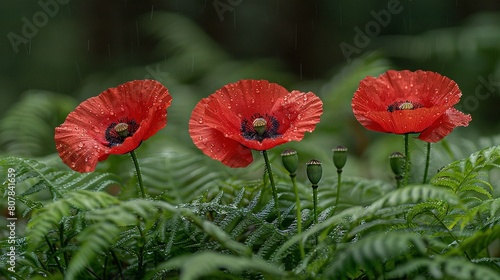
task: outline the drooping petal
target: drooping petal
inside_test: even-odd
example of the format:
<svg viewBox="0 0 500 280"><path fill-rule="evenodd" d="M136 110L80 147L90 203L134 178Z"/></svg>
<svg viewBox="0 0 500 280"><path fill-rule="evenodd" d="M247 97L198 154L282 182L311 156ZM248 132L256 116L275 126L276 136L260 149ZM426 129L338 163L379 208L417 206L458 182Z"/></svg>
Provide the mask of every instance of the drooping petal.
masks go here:
<svg viewBox="0 0 500 280"><path fill-rule="evenodd" d="M453 131L453 129L459 126L467 127L469 123L472 119L470 115L467 115L453 108L450 108L437 120L429 127L420 134L418 138L424 141L434 143L439 141Z"/></svg>

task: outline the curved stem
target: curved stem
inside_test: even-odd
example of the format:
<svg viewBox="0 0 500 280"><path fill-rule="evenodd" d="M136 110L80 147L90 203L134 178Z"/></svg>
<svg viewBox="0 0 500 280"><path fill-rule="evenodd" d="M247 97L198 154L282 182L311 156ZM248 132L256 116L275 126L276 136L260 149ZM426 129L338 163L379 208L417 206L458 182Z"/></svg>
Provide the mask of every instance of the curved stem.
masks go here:
<svg viewBox="0 0 500 280"><path fill-rule="evenodd" d="M409 134L405 134L404 138L405 146L405 165L404 180L404 184L405 186L408 185L409 181L410 173L411 161L410 157L409 144Z"/></svg>
<svg viewBox="0 0 500 280"><path fill-rule="evenodd" d="M292 182L296 200L296 210L297 228L297 232L299 235L302 231L301 210L301 206L299 194L298 189L296 182L296 175L289 174ZM302 242L299 242L299 248L301 256L301 260L305 258L305 254L304 247Z"/></svg>
<svg viewBox="0 0 500 280"><path fill-rule="evenodd" d="M425 184L427 180L428 172L429 167L430 159L431 143L429 142L428 141L427 145L426 162L424 172L423 183Z"/></svg>
<svg viewBox="0 0 500 280"><path fill-rule="evenodd" d="M134 150L133 149L130 153L131 156L135 166L137 176L142 198L146 198L145 189L144 189L142 177L138 161Z"/></svg>
<svg viewBox="0 0 500 280"><path fill-rule="evenodd" d="M279 207L277 192L273 176L270 163L266 149L265 151L264 149L263 154L267 171L269 175L269 178L272 190L273 198L278 217L278 222L281 223L281 216L280 212Z"/></svg>

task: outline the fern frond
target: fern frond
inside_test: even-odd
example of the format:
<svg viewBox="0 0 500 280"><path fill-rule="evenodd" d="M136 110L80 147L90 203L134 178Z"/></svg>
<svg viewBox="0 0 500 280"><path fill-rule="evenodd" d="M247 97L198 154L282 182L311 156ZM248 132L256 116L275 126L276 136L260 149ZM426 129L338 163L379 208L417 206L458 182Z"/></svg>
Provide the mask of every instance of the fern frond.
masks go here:
<svg viewBox="0 0 500 280"><path fill-rule="evenodd" d="M31 251L43 241L46 235L64 219L65 217L72 216L71 209L77 209L83 211L88 211L118 204L120 200L106 193L100 192L92 192L84 190L79 190L77 191L69 192L66 197L57 201L47 204L42 208L35 210L28 224L28 228L27 237L29 241L29 245L28 249Z"/></svg>
<svg viewBox="0 0 500 280"><path fill-rule="evenodd" d="M492 197L490 193L493 189L493 188L486 178L487 176L486 171L492 168L498 167L500 162L500 146L493 146L481 150L460 161L456 161L446 166L431 179L431 184L437 186L449 188L455 193L463 198L470 197L469 193L475 194L477 199L484 200L480 198L484 196L488 199Z"/></svg>
<svg viewBox="0 0 500 280"><path fill-rule="evenodd" d="M474 263L464 258L455 258L440 256L438 255L433 258L425 259L421 258L413 259L405 263L401 263L386 275L388 279L401 279L410 276L415 279L417 274L428 279L453 279L468 280L473 279L490 280L494 280L498 279L499 271L496 271L488 267Z"/></svg>
<svg viewBox="0 0 500 280"><path fill-rule="evenodd" d="M374 213L379 210L385 207L392 207L404 204L411 203L415 203L432 199L438 199L452 205L457 205L460 201L459 197L452 192L444 188L439 188L429 185L410 185L405 187L397 189L387 194L370 205L368 209L367 208L368 213Z"/></svg>
<svg viewBox="0 0 500 280"><path fill-rule="evenodd" d="M428 214L432 212L432 214L438 217L441 217L445 215L447 211L447 208L448 204L440 200L433 200L429 201L426 201L418 204L412 207L408 212L406 217L408 225L409 224L411 224L414 218L415 219L418 215ZM435 222L434 218L433 221Z"/></svg>
<svg viewBox="0 0 500 280"><path fill-rule="evenodd" d="M399 258L414 251L421 253L425 253L429 240L426 238L412 233L400 232L389 232L387 233L377 233L366 237L353 244L343 244L341 248L337 251L336 258L333 263L325 272L324 276L330 279L346 279L347 273L352 273L361 268L373 276L380 276L384 269L384 263L392 259ZM374 269L369 273L368 269Z"/></svg>
<svg viewBox="0 0 500 280"><path fill-rule="evenodd" d="M54 201L63 197L72 190L88 190L99 191L112 184L120 184L118 179L115 175L107 173L103 174L93 173L79 173L72 171L59 171L35 160L15 157L8 157L0 159L0 166L7 168L12 166L16 171L16 183L23 187L17 191L25 190L18 195L25 198L28 196L46 189L49 191L51 196ZM28 206L39 205L35 202L30 202Z"/></svg>
<svg viewBox="0 0 500 280"><path fill-rule="evenodd" d="M473 235L466 238L460 242L459 246L448 252L447 254L454 255L463 255L463 252L466 252L468 256L472 258L476 258L486 256L486 254L478 255L485 250L487 250L487 247L494 241L500 238L500 224L482 231L475 231Z"/></svg>
<svg viewBox="0 0 500 280"><path fill-rule="evenodd" d="M220 270L222 269L232 274L239 274L247 270L259 272L273 279L281 279L286 276L286 273L276 267L257 257L251 257L233 256L212 252L204 252L189 256L181 256L160 264L155 272L148 276L149 279L164 279L164 274L173 269L181 269L180 280L194 280L202 278L200 277L214 276L214 273L221 273Z"/></svg>

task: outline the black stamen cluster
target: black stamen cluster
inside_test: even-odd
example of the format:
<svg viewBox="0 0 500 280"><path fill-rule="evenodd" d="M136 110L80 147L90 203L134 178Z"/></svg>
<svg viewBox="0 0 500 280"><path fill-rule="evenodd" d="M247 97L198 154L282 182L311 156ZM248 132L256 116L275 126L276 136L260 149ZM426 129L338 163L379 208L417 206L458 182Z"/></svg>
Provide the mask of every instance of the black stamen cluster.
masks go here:
<svg viewBox="0 0 500 280"><path fill-rule="evenodd" d="M267 114L263 115L257 113L252 116L249 120L245 119L241 122L241 126L240 130L243 137L248 140L255 140L262 141L266 138L275 138L280 136L278 130L280 125L278 120L274 117ZM266 128L263 134L261 135L258 134L253 126L253 121L258 118L262 118L265 119L267 123Z"/></svg>
<svg viewBox="0 0 500 280"><path fill-rule="evenodd" d="M107 128L105 132L105 138L108 143L108 147L113 147L122 144L125 139L126 138L131 136L136 132L139 127L135 120L122 119L118 122L114 122L110 124ZM115 129L115 126L119 123L124 123L128 124L128 132L127 136L123 137L118 134Z"/></svg>

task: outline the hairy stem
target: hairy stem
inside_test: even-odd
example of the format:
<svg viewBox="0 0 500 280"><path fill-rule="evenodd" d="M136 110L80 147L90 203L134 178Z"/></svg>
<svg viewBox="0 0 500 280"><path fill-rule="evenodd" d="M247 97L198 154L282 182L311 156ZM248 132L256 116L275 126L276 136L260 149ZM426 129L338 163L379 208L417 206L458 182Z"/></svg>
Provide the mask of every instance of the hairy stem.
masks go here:
<svg viewBox="0 0 500 280"><path fill-rule="evenodd" d="M401 188L402 186L402 178L403 180L402 176L396 176L396 179L395 177L397 184L397 189Z"/></svg>
<svg viewBox="0 0 500 280"><path fill-rule="evenodd" d="M338 175L337 186L337 192L335 204L335 207L333 211L333 215L334 215L338 207L339 200L341 187L341 179L342 169L338 169L337 171Z"/></svg>
<svg viewBox="0 0 500 280"><path fill-rule="evenodd" d="M278 219L278 223L281 223L281 214L279 209L279 205L277 192L273 176L270 163L266 149L265 151L264 149L263 154L264 157L267 173L268 171L270 183L271 184L272 192L275 208L277 211Z"/></svg>
<svg viewBox="0 0 500 280"><path fill-rule="evenodd" d="M425 167L424 171L423 184L425 184L427 180L429 166L430 162L430 158L431 144L429 141L427 144L426 161Z"/></svg>
<svg viewBox="0 0 500 280"><path fill-rule="evenodd" d="M409 182L410 172L411 167L411 163L409 147L409 134L405 134L404 138L405 146L405 162L404 181L404 185L407 186Z"/></svg>
<svg viewBox="0 0 500 280"><path fill-rule="evenodd" d="M142 177L139 164L134 150L133 149L130 153L131 156L135 167L139 185L141 193L142 198L146 198L146 196L145 189L144 189Z"/></svg>

